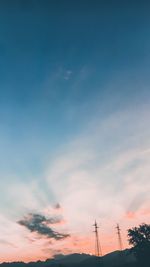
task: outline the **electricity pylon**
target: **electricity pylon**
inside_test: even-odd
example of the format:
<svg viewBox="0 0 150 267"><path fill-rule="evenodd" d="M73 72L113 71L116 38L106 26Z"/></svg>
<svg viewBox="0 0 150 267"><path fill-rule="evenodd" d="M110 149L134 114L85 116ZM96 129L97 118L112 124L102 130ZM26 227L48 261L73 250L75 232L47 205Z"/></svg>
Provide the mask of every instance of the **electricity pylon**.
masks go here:
<svg viewBox="0 0 150 267"><path fill-rule="evenodd" d="M116 226L118 238L119 250L122 251L123 249L123 245L121 235L121 230L119 226L119 224L117 224L117 228Z"/></svg>
<svg viewBox="0 0 150 267"><path fill-rule="evenodd" d="M97 225L96 219L94 224L95 225L93 225L95 229L94 228L95 236L95 255L99 257L99 256L102 257L102 252L100 243L99 239L98 230L99 227Z"/></svg>

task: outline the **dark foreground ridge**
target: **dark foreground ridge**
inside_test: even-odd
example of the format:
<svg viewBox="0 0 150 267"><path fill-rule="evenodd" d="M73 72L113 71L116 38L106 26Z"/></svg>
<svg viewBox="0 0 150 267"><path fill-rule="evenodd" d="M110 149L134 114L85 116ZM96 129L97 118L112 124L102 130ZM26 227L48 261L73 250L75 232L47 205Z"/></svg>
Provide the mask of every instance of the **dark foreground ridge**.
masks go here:
<svg viewBox="0 0 150 267"><path fill-rule="evenodd" d="M79 254L61 255L57 255L52 259L48 259L45 261L41 261L26 263L20 262L8 263L4 263L0 264L0 267L96 267L100 266L105 267L138 267L136 266L144 267L139 265L138 264L134 256L130 249L125 250L121 252L119 251L115 251L104 256L100 258L95 256L93 256L86 254ZM149 267L150 266L148 263L147 267Z"/></svg>

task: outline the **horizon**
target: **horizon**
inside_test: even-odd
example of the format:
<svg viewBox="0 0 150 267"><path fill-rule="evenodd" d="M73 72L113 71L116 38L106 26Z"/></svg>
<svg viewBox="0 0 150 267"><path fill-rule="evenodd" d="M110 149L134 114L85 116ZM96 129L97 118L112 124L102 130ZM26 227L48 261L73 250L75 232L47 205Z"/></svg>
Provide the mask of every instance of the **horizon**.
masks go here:
<svg viewBox="0 0 150 267"><path fill-rule="evenodd" d="M58 260L54 257L60 254L56 254L54 255L50 258L42 259L44 260L39 260L39 259L31 261L17 261L20 262L24 263L26 264L34 262L35 263L39 261L43 262L49 260L54 260L52 259L56 260ZM61 254L62 257L74 255L78 254L76 255L86 255L90 256L99 257L93 254L79 253L74 253L76 252L69 254ZM16 263L18 262L16 261L10 261L6 262L6 261L4 262L0 262L0 264L7 263ZM109 253L102 256L103 257L106 255L110 254L117 251L116 249L115 251L109 252Z"/></svg>
<svg viewBox="0 0 150 267"><path fill-rule="evenodd" d="M149 1L89 0L0 0L0 114L1 118L0 129L0 175L1 179L0 210L0 262L43 260L56 254L63 253L94 253L94 245L93 222L97 221L99 228L99 232L103 255L116 250L118 246L116 224L120 225L124 248L129 248L126 230L142 223L150 223L150 184L149 180L150 170L150 127L149 123L150 113L150 6Z"/></svg>
<svg viewBox="0 0 150 267"><path fill-rule="evenodd" d="M120 252L120 250L115 250L110 252L109 252L106 254L101 256L97 256L94 254L82 253L82 252L80 253L76 253L76 252L69 254L56 254L54 255L50 258L48 258L41 260L38 259L34 261L18 261L26 264L31 263L37 263L39 261L44 262L48 260L60 260L64 258L65 257L75 255L86 255L91 257L102 258L109 255L110 254L117 252ZM17 261L12 262L12 261L8 262L0 262L0 264L7 263L17 263ZM125 251L130 249L131 248L126 248L121 251L121 252ZM58 259L57 257L58 255Z"/></svg>

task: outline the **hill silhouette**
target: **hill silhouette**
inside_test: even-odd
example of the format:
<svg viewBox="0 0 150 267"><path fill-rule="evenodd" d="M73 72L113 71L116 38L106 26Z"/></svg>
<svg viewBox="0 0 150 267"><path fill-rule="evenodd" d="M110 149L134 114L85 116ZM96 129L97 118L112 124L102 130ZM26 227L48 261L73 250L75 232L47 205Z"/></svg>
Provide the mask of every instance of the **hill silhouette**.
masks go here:
<svg viewBox="0 0 150 267"><path fill-rule="evenodd" d="M45 261L40 261L27 263L21 262L4 263L0 264L0 267L99 267L97 266L112 267L118 266L127 267L133 267L137 266L136 264L136 260L134 256L130 251L131 250L127 249L121 252L119 251L115 251L104 256L102 258L87 254L78 254L78 253L66 255L55 255L53 259L48 259Z"/></svg>

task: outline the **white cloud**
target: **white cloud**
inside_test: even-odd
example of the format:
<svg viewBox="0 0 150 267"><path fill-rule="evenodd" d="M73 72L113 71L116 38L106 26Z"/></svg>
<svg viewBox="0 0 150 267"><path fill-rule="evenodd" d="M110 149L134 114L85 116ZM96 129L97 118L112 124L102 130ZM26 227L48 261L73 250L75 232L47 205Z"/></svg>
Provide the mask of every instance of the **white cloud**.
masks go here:
<svg viewBox="0 0 150 267"><path fill-rule="evenodd" d="M149 116L148 112L143 106L141 109L132 113L128 110L118 113L114 113L109 117L102 121L98 119L93 123L77 138L67 145L67 147L57 155L56 159L50 164L47 174L47 180L54 193L64 208L64 213L70 224L71 229L77 231L88 231L92 220L96 218L103 221L110 219L111 222L123 221L125 214L136 198L140 198L140 194L144 192L145 196L140 202L138 209L146 204L146 199L148 195L149 186L150 164L150 146L149 142L150 130L146 123Z"/></svg>
<svg viewBox="0 0 150 267"><path fill-rule="evenodd" d="M16 224L16 220L21 218L27 211L35 211L47 213L54 212L51 205L57 202L62 206L61 212L63 214L66 224L60 226L60 229L69 231L74 236L85 239L92 234L92 223L96 218L101 225L103 235L111 236L116 223L119 221L124 229L148 219L148 207L150 184L149 185L150 167L150 129L147 123L149 117L149 113L146 108L141 107L141 109L132 113L128 110L112 114L108 117L101 119L97 118L90 122L86 129L69 143L65 144L49 164L40 182L35 177L31 177L30 182L22 182L18 179L7 184L7 193L10 199L7 203L7 207L0 219L3 234L1 238L12 243L15 239L19 245L20 254L24 259L28 257L33 259L34 253L36 259L38 253L42 259L41 247L49 247L49 243L45 245L44 241L35 240L33 243L28 240L28 232L24 230ZM15 248L8 245L12 255ZM64 247L67 247L70 241L65 241ZM31 251L31 255L26 255L24 251ZM0 250L3 254L3 249L0 244ZM113 247L116 240L112 240ZM54 244L52 248L59 247ZM129 220L129 216L134 218Z"/></svg>

